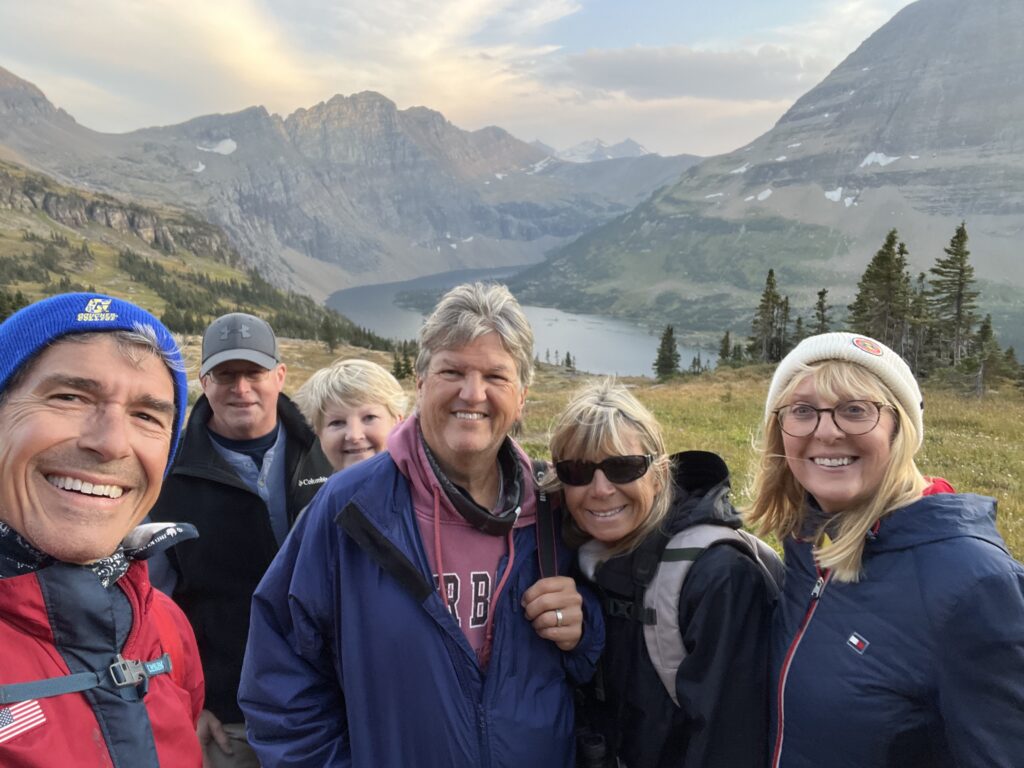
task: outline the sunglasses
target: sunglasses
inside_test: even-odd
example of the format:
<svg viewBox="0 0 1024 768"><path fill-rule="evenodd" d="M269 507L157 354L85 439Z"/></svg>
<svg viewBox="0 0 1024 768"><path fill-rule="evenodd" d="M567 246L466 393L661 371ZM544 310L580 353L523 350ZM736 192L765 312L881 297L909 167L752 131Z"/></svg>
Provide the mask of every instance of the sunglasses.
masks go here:
<svg viewBox="0 0 1024 768"><path fill-rule="evenodd" d="M653 462L653 455L630 455L609 457L597 463L583 460L563 460L555 463L555 473L563 484L571 486L584 486L591 483L596 470L600 469L609 482L616 484L626 484L637 480L645 474Z"/></svg>

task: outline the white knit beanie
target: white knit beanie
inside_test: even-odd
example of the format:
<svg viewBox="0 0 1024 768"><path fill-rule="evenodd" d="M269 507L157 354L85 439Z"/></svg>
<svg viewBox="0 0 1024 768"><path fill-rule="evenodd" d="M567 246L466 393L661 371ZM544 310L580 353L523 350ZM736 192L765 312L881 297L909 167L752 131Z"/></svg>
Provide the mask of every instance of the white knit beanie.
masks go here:
<svg viewBox="0 0 1024 768"><path fill-rule="evenodd" d="M901 357L882 343L867 337L845 332L834 332L809 337L800 342L779 364L773 376L766 403L765 416L769 418L776 399L797 373L801 365L808 365L827 360L845 361L864 367L880 379L892 392L916 428L919 448L923 440L923 398L919 387L909 367Z"/></svg>

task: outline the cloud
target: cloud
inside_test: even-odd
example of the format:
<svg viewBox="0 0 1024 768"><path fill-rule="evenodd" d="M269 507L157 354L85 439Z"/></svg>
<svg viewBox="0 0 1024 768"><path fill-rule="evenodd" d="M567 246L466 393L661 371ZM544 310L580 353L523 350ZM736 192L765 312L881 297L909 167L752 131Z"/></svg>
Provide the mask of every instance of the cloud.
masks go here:
<svg viewBox="0 0 1024 768"><path fill-rule="evenodd" d="M771 30L756 41L708 40L692 46L636 47L565 52L553 30L564 30L588 0L380 0L221 0L213 4L200 0L48 0L46 14L28 2L0 2L0 38L5 57L0 64L40 86L51 100L87 126L105 131L179 122L206 113L236 111L260 103L279 115L343 94L375 89L404 107L425 104L464 128L498 124L526 139L539 138L564 146L598 135L613 141L630 135L656 151L709 153L731 149L767 129L784 110L905 1L899 0L828 0L827 13L806 23Z"/></svg>
<svg viewBox="0 0 1024 768"><path fill-rule="evenodd" d="M762 46L754 50L708 51L679 46L675 47L596 50L565 57L547 76L552 82L577 87L585 91L622 93L636 100L689 97L723 100L771 100L796 98L821 79L828 72L830 61L820 56L807 57L775 46Z"/></svg>
<svg viewBox="0 0 1024 768"><path fill-rule="evenodd" d="M824 5L821 12L800 23L780 26L768 33L772 41L780 45L820 55L832 60L834 66L839 63L839 59L851 53L872 33L887 22L901 9L910 4L911 0L834 0Z"/></svg>

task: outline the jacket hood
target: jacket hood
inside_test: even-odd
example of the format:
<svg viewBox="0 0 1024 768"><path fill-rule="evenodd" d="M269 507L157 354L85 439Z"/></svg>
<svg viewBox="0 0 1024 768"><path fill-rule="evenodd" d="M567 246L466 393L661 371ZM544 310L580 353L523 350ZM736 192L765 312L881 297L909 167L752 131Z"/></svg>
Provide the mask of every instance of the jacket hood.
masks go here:
<svg viewBox="0 0 1024 768"><path fill-rule="evenodd" d="M893 551L958 537L973 537L992 543L1005 551L1005 545L995 526L996 502L994 498L971 494L940 493L927 496L882 518L877 533L870 537L866 547L867 551L878 552Z"/></svg>
<svg viewBox="0 0 1024 768"><path fill-rule="evenodd" d="M667 530L672 533L695 524L718 524L739 529L742 524L739 514L729 499L730 491L729 469L723 459L715 453L703 451L686 451L672 455L675 495L668 515Z"/></svg>

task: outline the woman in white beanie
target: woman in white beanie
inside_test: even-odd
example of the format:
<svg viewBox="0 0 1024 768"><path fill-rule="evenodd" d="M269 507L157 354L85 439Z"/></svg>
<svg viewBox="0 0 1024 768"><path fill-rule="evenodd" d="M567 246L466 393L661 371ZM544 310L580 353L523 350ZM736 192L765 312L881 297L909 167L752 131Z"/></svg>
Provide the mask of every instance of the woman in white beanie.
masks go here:
<svg viewBox="0 0 1024 768"><path fill-rule="evenodd" d="M1024 764L1024 568L1009 555L994 525L995 499L954 492L947 482L923 477L913 459L923 440L922 397L911 370L895 352L873 339L846 333L830 333L804 339L779 365L769 389L749 523L784 542L787 578L772 627L772 767L886 768L899 766L1018 767Z"/></svg>

